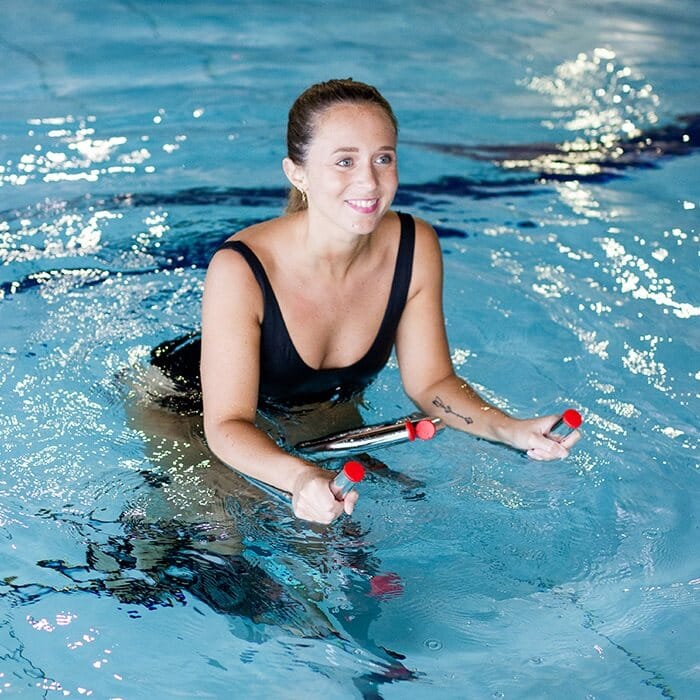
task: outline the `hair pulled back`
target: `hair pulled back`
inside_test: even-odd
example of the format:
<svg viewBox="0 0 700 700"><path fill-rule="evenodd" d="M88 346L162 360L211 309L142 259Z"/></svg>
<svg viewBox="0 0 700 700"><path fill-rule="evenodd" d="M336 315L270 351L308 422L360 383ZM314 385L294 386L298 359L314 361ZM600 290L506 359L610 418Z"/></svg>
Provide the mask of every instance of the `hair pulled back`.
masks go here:
<svg viewBox="0 0 700 700"><path fill-rule="evenodd" d="M289 112L287 128L287 155L296 164L301 165L306 162L309 147L314 135L317 123L322 114L331 107L341 103L360 104L364 103L377 106L384 111L398 134L398 122L388 101L372 85L349 79L334 79L312 85L295 100ZM289 194L286 212L291 213L306 209L307 203L297 188L292 187Z"/></svg>

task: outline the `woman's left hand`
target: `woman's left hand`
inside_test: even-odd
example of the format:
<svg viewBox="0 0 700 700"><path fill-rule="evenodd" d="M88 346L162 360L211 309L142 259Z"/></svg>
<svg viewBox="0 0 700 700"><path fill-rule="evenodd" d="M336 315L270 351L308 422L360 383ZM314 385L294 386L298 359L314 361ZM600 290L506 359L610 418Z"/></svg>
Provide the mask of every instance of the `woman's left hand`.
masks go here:
<svg viewBox="0 0 700 700"><path fill-rule="evenodd" d="M523 420L513 419L514 423L511 429L508 442L515 448L523 450L532 460L547 461L566 458L574 444L582 437L577 429L561 440L548 434L560 417L556 415L549 415L536 418Z"/></svg>

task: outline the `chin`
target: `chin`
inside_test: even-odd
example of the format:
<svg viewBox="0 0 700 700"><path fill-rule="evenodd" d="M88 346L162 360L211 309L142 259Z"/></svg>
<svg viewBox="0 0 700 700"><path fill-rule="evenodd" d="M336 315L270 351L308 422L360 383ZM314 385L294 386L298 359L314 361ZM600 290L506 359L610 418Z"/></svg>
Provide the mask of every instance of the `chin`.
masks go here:
<svg viewBox="0 0 700 700"><path fill-rule="evenodd" d="M386 209L378 207L376 210L370 213L360 213L350 209L350 214L349 225L351 230L362 233L370 233L375 230L380 223L387 212Z"/></svg>
<svg viewBox="0 0 700 700"><path fill-rule="evenodd" d="M356 220L349 223L350 230L357 234L364 235L368 235L376 230L382 217L368 217L361 220Z"/></svg>

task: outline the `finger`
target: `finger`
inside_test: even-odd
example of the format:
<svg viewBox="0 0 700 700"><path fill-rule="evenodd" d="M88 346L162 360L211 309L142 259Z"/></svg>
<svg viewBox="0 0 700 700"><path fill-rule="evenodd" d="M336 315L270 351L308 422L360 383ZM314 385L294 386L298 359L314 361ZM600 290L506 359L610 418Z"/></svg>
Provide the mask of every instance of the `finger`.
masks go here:
<svg viewBox="0 0 700 700"><path fill-rule="evenodd" d="M344 510L347 515L351 515L359 498L359 495L357 491L353 489L345 498L343 502Z"/></svg>
<svg viewBox="0 0 700 700"><path fill-rule="evenodd" d="M551 461L559 459L565 459L569 453L567 449L558 444L558 449L556 451L548 450L543 450L539 448L533 448L527 452L527 456L533 460L542 461Z"/></svg>
<svg viewBox="0 0 700 700"><path fill-rule="evenodd" d="M303 520L327 524L331 522L343 512L343 503L335 500L329 490L327 500L325 497L320 500L313 500L307 497L299 497L293 504L293 511L295 516Z"/></svg>
<svg viewBox="0 0 700 700"><path fill-rule="evenodd" d="M343 512L342 508L332 511L324 511L300 509L294 513L296 517L302 520L324 524L329 524Z"/></svg>
<svg viewBox="0 0 700 700"><path fill-rule="evenodd" d="M560 441L544 436L537 435L531 442L531 446L528 453L532 452L540 455L540 459L558 459L565 458L568 454L568 450L566 445L562 445Z"/></svg>
<svg viewBox="0 0 700 700"><path fill-rule="evenodd" d="M552 459L550 455L539 450L535 449L531 449L526 453L529 459L536 461L549 461Z"/></svg>
<svg viewBox="0 0 700 700"><path fill-rule="evenodd" d="M568 449L570 449L581 439L582 435L580 431L574 430L562 440L561 440L560 444Z"/></svg>

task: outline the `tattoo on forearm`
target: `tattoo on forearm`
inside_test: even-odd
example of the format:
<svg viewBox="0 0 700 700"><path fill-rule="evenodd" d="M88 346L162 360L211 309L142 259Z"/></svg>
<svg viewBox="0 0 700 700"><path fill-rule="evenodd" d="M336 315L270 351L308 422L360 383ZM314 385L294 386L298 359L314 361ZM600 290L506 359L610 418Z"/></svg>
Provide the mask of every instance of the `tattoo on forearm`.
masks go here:
<svg viewBox="0 0 700 700"><path fill-rule="evenodd" d="M437 396L433 399L432 404L435 406L442 409L446 414L452 414L458 418L461 418L465 423L469 425L474 422L471 417L460 414L453 410L451 406L445 404L441 397Z"/></svg>

